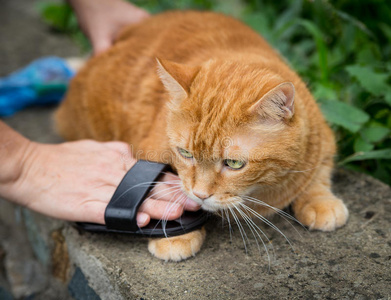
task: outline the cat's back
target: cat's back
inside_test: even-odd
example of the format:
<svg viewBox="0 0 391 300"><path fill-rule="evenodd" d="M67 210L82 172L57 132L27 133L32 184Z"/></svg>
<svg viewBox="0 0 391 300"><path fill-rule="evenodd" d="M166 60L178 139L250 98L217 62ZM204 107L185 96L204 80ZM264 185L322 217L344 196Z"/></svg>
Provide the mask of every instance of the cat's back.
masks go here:
<svg viewBox="0 0 391 300"><path fill-rule="evenodd" d="M215 56L221 56L225 49L234 49L245 52L252 48L267 55L278 57L269 45L257 34L248 27L236 19L220 14L209 12L181 11L173 11L156 15L139 24L130 26L124 29L115 43L108 51L89 60L85 66L72 81L66 97L56 115L57 130L67 140L90 138L98 140L123 140L136 145L153 129L165 128L164 124L156 125L157 119L161 124L164 117L164 107L168 97L158 77L156 70L156 57L187 64L199 64Z"/></svg>
<svg viewBox="0 0 391 300"><path fill-rule="evenodd" d="M179 62L189 62L189 60L200 60L204 59L201 49L205 49L209 58L214 47L220 52L225 47L232 49L248 48L252 46L256 47L261 51L270 51L274 54L272 49L258 34L253 31L246 25L234 18L222 14L211 12L185 11L172 11L157 15L143 23L141 23L135 26L131 26L124 30L117 41L118 43L125 42L129 44L140 41L142 43L136 48L143 49L151 49L157 56L161 56L167 59L174 59Z"/></svg>
<svg viewBox="0 0 391 300"><path fill-rule="evenodd" d="M113 140L122 140L134 146L134 150L165 149L167 144L166 125L166 105L168 95L158 76L156 57L187 65L201 65L210 60L217 59L222 61L235 60L248 64L255 58L258 68L265 68L295 85L298 97L297 108L304 103L305 108L296 110L298 114L301 110L311 117L312 128L322 126L323 120L316 105L302 80L291 70L261 36L240 21L224 15L210 12L176 11L156 15L136 25L130 26L123 31L113 46L107 51L89 60L86 65L72 81L66 97L56 115L57 127L60 134L67 140L89 138L102 141Z"/></svg>

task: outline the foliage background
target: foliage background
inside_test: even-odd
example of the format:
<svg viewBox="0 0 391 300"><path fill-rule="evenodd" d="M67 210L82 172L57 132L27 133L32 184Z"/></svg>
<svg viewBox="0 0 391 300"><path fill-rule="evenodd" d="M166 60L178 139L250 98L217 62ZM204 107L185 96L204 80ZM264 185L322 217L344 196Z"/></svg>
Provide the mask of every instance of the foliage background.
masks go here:
<svg viewBox="0 0 391 300"><path fill-rule="evenodd" d="M320 105L326 118L336 133L340 153L336 159L338 165L369 174L391 185L391 23L391 7L384 0L362 0L358 1L340 0L331 1L325 0L222 0L218 1L206 0L134 0L133 3L154 13L170 9L194 9L218 11L237 17L261 34L284 56L292 67L302 76ZM78 28L75 16L68 4L57 4L50 2L40 2L39 7L43 20L55 30L69 34L87 52L90 44Z"/></svg>

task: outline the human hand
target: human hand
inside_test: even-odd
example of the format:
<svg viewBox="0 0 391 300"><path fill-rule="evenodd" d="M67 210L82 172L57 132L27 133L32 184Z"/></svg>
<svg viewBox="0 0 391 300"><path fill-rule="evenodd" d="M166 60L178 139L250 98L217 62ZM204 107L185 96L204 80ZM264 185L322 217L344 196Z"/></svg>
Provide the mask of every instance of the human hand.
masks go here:
<svg viewBox="0 0 391 300"><path fill-rule="evenodd" d="M104 143L87 140L71 142L56 145L47 145L30 142L25 152L20 174L17 180L2 193L3 196L40 213L56 218L72 221L78 221L104 224L104 215L105 209L115 190L127 171L135 164L136 160L131 155L127 144L120 142L108 142ZM137 217L137 222L140 227L146 226L151 218L172 220L181 216L184 210L198 210L199 206L179 191L179 178L171 173L167 173L161 178L162 184L157 186L151 191L150 196L140 207ZM166 189L177 189L178 193L167 194Z"/></svg>
<svg viewBox="0 0 391 300"><path fill-rule="evenodd" d="M69 0L76 13L80 26L91 42L94 50L94 56L104 51L110 47L120 31L124 26L140 22L149 16L148 12L129 3L122 0Z"/></svg>

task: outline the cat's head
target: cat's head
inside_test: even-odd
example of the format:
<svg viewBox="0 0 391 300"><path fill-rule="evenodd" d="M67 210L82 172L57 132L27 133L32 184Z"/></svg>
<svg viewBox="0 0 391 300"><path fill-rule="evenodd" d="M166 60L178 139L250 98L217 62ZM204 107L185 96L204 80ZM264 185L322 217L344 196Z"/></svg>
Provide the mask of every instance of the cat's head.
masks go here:
<svg viewBox="0 0 391 300"><path fill-rule="evenodd" d="M207 211L216 211L226 208L244 200L242 197L263 186L277 186L296 163L302 146L299 121L294 110L294 87L292 83L286 82L279 76L256 64L244 64L232 61L210 61L201 66L187 66L163 60L158 60L159 75L170 96L167 130L170 145L175 156L173 163L182 181L184 191Z"/></svg>

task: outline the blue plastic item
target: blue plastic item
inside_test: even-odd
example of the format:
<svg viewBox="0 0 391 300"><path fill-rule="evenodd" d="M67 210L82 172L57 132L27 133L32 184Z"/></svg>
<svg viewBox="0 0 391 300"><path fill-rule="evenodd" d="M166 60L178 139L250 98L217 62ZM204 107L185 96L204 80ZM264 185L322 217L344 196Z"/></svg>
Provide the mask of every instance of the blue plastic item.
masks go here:
<svg viewBox="0 0 391 300"><path fill-rule="evenodd" d="M69 84L69 80L73 77L75 73L67 64L65 60L57 57L48 57L36 60L24 68L13 73L6 77L0 79L0 116L9 116L26 107L32 105L45 105L60 102Z"/></svg>

